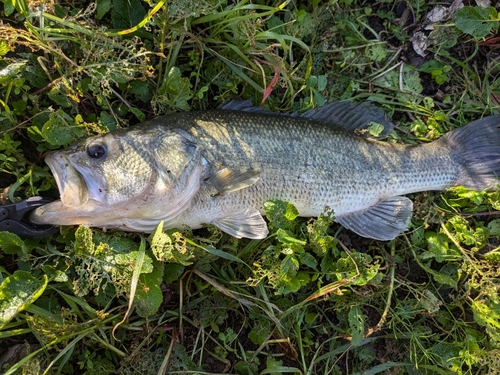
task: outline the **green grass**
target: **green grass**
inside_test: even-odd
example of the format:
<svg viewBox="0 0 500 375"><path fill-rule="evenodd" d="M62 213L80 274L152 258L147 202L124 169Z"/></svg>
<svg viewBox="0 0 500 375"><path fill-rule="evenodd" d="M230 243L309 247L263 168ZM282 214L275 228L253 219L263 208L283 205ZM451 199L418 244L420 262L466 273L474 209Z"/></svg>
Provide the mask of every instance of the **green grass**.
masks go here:
<svg viewBox="0 0 500 375"><path fill-rule="evenodd" d="M279 201L267 205L270 237L262 241L237 240L211 227L196 232L161 231L145 235L66 227L49 239L23 240L6 232L0 233L0 364L4 373L169 374L500 374L500 240L500 192L472 192L459 187L446 192L414 194L415 213L410 230L389 243L363 239L333 224L329 212L315 220L299 219L293 206ZM397 134L389 142L413 143L430 141L480 116L499 113L498 42L492 37L498 29L498 11L467 6L426 32L423 28L425 18L438 2L411 0L404 7L388 0L375 3L352 0L300 2L240 1L179 1L151 3L134 0L102 0L94 7L86 3L43 3L34 8L25 1L2 0L0 35L0 171L3 202L20 200L24 197L53 194L55 183L41 156L87 135L103 133L170 112L213 108L239 96L276 111L303 111L336 99L368 100L383 108L398 124ZM411 38L420 30L429 38L425 58L414 54Z"/></svg>

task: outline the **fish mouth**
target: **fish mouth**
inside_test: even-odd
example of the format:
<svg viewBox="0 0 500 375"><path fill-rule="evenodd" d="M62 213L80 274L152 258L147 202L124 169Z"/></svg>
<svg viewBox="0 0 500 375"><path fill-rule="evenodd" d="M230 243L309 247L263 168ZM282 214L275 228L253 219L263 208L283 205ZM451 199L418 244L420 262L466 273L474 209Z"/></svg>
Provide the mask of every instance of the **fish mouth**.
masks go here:
<svg viewBox="0 0 500 375"><path fill-rule="evenodd" d="M59 152L48 155L45 160L53 175L60 193L60 199L37 208L30 213L29 220L35 224L66 225L83 224L91 221L96 204L89 197L89 190L84 178L73 166L68 156Z"/></svg>
<svg viewBox="0 0 500 375"><path fill-rule="evenodd" d="M64 206L71 207L79 207L87 203L89 199L89 193L86 182L83 177L73 166L68 156L62 153L54 153L48 155L45 160L53 174L60 193L60 199Z"/></svg>

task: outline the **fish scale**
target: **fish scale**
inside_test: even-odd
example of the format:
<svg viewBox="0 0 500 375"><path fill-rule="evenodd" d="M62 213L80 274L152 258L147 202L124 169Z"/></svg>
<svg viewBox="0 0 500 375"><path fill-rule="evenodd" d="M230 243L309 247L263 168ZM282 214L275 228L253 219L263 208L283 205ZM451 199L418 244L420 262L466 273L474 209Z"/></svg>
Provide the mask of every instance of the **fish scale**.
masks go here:
<svg viewBox="0 0 500 375"><path fill-rule="evenodd" d="M369 207L384 197L431 189L436 190L449 186L455 181L458 167L444 151L434 146L424 145L417 148L412 146L388 145L370 141L318 123L311 125L307 120L304 127L298 126L287 140L287 145L294 149L303 148L298 154L285 152L282 147L275 147L279 142L268 140L270 135L267 127L261 128L254 126L263 120L255 117L238 124L240 142L251 145L253 152L259 156L255 158L251 155L241 158L237 162L224 155L226 149L232 149L231 140L218 139L218 144L227 146L218 148L216 158L231 160L225 163L231 167L250 162L257 163L263 171L258 182L254 186L232 195L222 196L217 199L201 198L186 215L193 215L194 211L218 213L221 205L236 205L246 202L262 210L263 203L270 199L281 199L293 202L302 216L318 216L326 206L334 207L337 217L341 217L344 213ZM282 134L290 130L285 118L278 117L271 129L279 140ZM219 130L212 131L212 127L204 127L203 131L207 133L201 139L214 139ZM211 123L213 128L217 129L227 125L216 118ZM429 164L436 162L440 164L428 173ZM334 150L330 150L332 144L338 145ZM352 155L352 150L356 150L356 154ZM328 132L330 137L324 137ZM299 141L300 134L303 138Z"/></svg>
<svg viewBox="0 0 500 375"><path fill-rule="evenodd" d="M448 133L437 141L420 145L402 145L376 140L366 132L371 121L381 122L389 132L391 125L380 111L365 103L335 102L298 116L272 114L238 102L229 104L225 109L167 115L128 129L122 129L104 136L94 137L48 157L47 162L54 173L60 189L62 200L39 208L31 216L32 221L41 224L80 224L133 231L152 231L162 219L166 228L188 226L195 229L211 223L235 237L264 238L268 233L266 223L262 216L265 201L279 199L293 203L302 217L319 216L327 206L334 210L336 221L362 236L383 240L390 240L408 228L412 213L412 203L404 194L429 190L440 190L460 184L477 190L496 187L500 167L500 116L490 116ZM98 194L89 190L102 188L106 184L106 193ZM124 183L131 184L132 188L123 189ZM125 146L134 150L124 153Z"/></svg>

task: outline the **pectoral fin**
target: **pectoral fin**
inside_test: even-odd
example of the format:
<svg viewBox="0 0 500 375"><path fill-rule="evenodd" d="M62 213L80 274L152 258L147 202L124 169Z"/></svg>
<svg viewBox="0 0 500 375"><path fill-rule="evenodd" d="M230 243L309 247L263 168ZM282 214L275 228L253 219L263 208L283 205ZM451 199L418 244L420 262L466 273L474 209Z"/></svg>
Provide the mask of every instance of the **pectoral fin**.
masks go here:
<svg viewBox="0 0 500 375"><path fill-rule="evenodd" d="M221 194L239 190L255 184L259 178L260 170L255 168L239 169L234 169L224 168L213 175L207 182L207 186L212 189L215 189L216 194Z"/></svg>
<svg viewBox="0 0 500 375"><path fill-rule="evenodd" d="M267 237L268 233L267 224L258 210L254 208L250 208L215 220L212 223L223 231L237 238L262 239Z"/></svg>
<svg viewBox="0 0 500 375"><path fill-rule="evenodd" d="M385 241L394 239L398 235L407 229L411 219L413 206L412 201L405 197L395 196L379 202L375 205L366 210L356 212L337 218L336 221L345 227L364 237L372 238Z"/></svg>

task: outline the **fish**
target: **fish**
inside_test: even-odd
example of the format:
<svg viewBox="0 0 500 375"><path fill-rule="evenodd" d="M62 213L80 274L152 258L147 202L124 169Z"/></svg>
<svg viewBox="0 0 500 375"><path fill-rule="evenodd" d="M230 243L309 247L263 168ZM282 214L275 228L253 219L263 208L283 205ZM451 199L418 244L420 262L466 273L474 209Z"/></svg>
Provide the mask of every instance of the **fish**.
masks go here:
<svg viewBox="0 0 500 375"><path fill-rule="evenodd" d="M414 145L383 141L370 133L374 123L383 126L382 136L393 132L393 124L381 109L367 102L336 101L300 114L280 114L254 107L247 101L232 101L219 109L168 114L137 125L81 140L66 149L50 153L45 160L53 174L60 193L60 199L38 208L31 213L30 219L34 224L77 225L146 233L153 231L162 220L165 229L187 227L195 229L211 224L237 238L262 239L268 236L268 226L263 216L265 202L272 200L281 200L293 203L302 217L318 217L327 208L333 210L336 222L363 237L384 241L391 240L409 228L414 204L405 194L433 190L442 190L459 185L479 191L498 188L500 169L500 115L488 116L451 131L435 141Z"/></svg>

